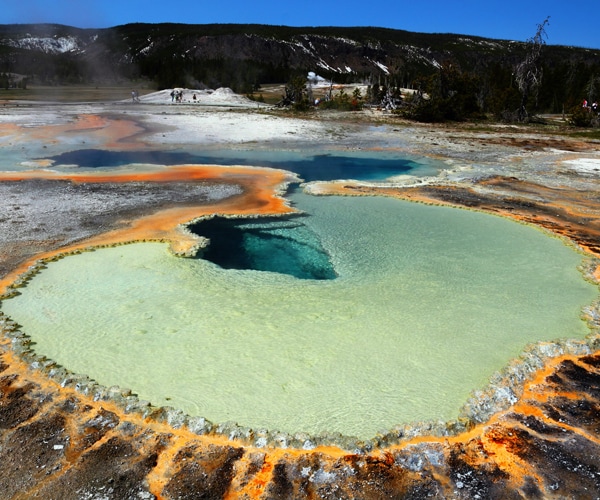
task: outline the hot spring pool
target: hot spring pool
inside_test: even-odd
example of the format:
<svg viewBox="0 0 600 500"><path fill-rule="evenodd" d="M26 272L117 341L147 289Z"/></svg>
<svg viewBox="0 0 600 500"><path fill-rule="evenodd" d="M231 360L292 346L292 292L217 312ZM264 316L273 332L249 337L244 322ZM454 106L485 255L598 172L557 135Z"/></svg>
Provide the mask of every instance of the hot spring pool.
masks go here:
<svg viewBox="0 0 600 500"><path fill-rule="evenodd" d="M36 350L77 373L85 373L103 385L127 387L154 404L173 406L216 422L234 421L245 427L317 434L338 432L367 439L398 424L421 420L454 418L472 390L484 386L491 375L523 350L528 343L544 340L585 337L589 331L580 317L581 307L595 300L598 288L584 281L576 268L582 257L562 242L530 227L481 213L373 197L315 197L296 193L291 200L310 215L293 219L301 232L290 238L290 227L276 228L257 239L240 237L239 253L248 244L257 255L275 255L268 245L285 245L288 239L311 251L300 257L300 267L324 261L334 273L321 280L247 267L225 269L205 259L173 258L164 244L144 243L105 249L66 258L49 265L17 297L4 301L1 308L31 336Z"/></svg>

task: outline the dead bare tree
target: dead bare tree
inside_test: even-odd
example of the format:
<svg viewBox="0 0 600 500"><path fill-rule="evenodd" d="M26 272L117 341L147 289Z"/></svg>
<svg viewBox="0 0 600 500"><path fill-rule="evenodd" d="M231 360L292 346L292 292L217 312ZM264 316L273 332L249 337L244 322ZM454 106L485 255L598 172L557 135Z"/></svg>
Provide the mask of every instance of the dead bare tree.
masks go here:
<svg viewBox="0 0 600 500"><path fill-rule="evenodd" d="M514 75L516 82L521 93L521 103L518 112L518 121L525 122L528 118L527 106L530 96L537 97L537 93L541 85L543 69L540 64L542 49L545 44L546 33L545 28L549 23L549 16L540 24L538 24L536 34L527 41L527 52L524 60L516 66Z"/></svg>

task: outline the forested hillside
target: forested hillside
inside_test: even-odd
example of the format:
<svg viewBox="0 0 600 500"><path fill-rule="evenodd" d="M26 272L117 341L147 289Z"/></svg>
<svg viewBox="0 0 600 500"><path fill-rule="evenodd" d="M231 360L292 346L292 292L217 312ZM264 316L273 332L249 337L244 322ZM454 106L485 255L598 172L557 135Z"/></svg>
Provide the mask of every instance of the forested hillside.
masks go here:
<svg viewBox="0 0 600 500"><path fill-rule="evenodd" d="M338 83L362 82L382 88L420 88L431 93L432 85L442 86L451 81L450 93L468 93L472 102L462 104L482 112L497 112L518 107L520 96L515 80L515 68L528 54L528 43L450 34L427 34L379 28L310 27L306 28L260 25L228 25L130 24L106 29L81 29L58 25L0 25L0 87L33 83L57 85L89 83L97 85L141 80L149 82L158 89L178 86L200 88L230 87L237 92L250 93L261 84L287 82L296 77L305 77L310 71ZM591 102L600 98L600 50L551 45L551 32L539 59L541 83L529 105L542 112L562 112L587 99Z"/></svg>

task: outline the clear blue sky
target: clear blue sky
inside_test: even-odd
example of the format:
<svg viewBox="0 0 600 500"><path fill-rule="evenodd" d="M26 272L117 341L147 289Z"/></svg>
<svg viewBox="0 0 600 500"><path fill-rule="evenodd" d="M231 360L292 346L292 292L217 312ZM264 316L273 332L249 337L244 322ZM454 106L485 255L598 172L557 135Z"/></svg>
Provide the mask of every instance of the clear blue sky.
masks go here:
<svg viewBox="0 0 600 500"><path fill-rule="evenodd" d="M154 23L171 22L194 24L223 23L252 23L294 26L374 26L429 33L453 33L524 41L534 35L538 24L550 15L550 23L546 30L548 44L600 48L600 2L596 0L490 0L428 0L403 1L399 0L348 0L344 1L302 0L274 1L270 0L29 0L3 0L0 9L0 24L23 23L56 23L85 28L101 28L136 22Z"/></svg>

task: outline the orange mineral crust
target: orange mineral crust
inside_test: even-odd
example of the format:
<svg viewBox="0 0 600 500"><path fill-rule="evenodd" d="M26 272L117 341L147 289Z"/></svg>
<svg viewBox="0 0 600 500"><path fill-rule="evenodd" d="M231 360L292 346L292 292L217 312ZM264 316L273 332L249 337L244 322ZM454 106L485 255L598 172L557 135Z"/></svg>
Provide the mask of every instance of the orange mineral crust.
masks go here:
<svg viewBox="0 0 600 500"><path fill-rule="evenodd" d="M293 212L286 204L284 199L278 195L279 191L291 180L290 173L280 170L237 166L197 165L181 165L169 167L155 171L143 172L112 173L103 171L96 173L72 173L66 174L37 170L16 173L12 172L0 172L0 182L30 179L37 179L61 181L69 181L77 184L86 183L113 183L146 182L156 183L208 181L232 183L241 185L244 189L244 195L233 202L229 201L221 202L218 206L223 208L223 214L236 215L253 214L260 215ZM199 216L210 212L212 207L204 210ZM176 219L176 224L186 221Z"/></svg>
<svg viewBox="0 0 600 500"><path fill-rule="evenodd" d="M280 170L244 167L182 165L146 172L120 173L116 174L104 172L80 174L61 174L45 171L30 171L18 173L0 173L0 182L15 182L35 179L50 182L66 181L78 185L114 184L121 185L134 182L158 186L165 184L181 183L183 189L198 183L239 186L240 194L211 202L182 203L173 200L167 204L149 209L142 206L122 217L106 228L96 228L93 235L80 239L76 243L62 244L58 238L55 244L47 243L47 250L41 250L19 263L6 275L0 278L0 294L36 260L52 258L59 253L66 253L94 246L106 246L139 241L167 241L175 254L188 254L198 243L198 239L180 226L201 217L217 214L228 216L273 215L294 212L278 194L292 178L289 173ZM27 252L27 246L10 245L12 252ZM43 248L39 241L38 248Z"/></svg>
<svg viewBox="0 0 600 500"><path fill-rule="evenodd" d="M131 120L112 118L91 114L83 114L76 117L70 122L63 124L42 125L33 127L14 124L0 124L0 138L7 138L16 143L28 143L32 141L41 142L45 144L58 144L71 141L76 141L80 144L96 144L96 147L124 149L134 145L136 137L146 131L139 124Z"/></svg>

